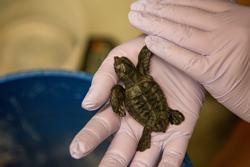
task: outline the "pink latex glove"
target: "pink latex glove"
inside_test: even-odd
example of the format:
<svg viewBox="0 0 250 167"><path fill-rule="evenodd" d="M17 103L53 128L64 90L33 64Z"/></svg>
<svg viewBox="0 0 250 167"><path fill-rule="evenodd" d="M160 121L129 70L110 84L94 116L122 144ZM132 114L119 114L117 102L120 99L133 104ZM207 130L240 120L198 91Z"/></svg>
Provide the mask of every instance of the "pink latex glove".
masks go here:
<svg viewBox="0 0 250 167"><path fill-rule="evenodd" d="M211 0L139 0L131 5L131 10L129 17L131 24L145 33L150 35L145 40L146 44L151 51L166 61L170 63L202 84L211 95L230 110L243 119L250 122L250 30L250 8L234 3L230 3L225 1Z"/></svg>
<svg viewBox="0 0 250 167"><path fill-rule="evenodd" d="M186 120L179 125L170 125L165 133L157 132L151 132L151 148L143 152L136 152L137 145L142 134L143 127L132 118L128 113L122 118L116 115L112 110L110 104L106 104L87 124L75 137L71 144L70 149L71 155L75 158L81 158L87 155L92 151L104 140L109 136L115 133L115 136L100 164L101 167L126 167L132 159L131 166L154 166L163 150L162 160L159 166L169 166L173 167L180 166L185 155L189 140L192 134L200 112L205 96L205 89L198 83L182 72L158 57L153 55L150 61L150 69L149 74L153 76L165 93L169 106L173 109L177 109L183 113ZM142 35L119 46L112 50L99 69L94 76L91 87L82 104L83 108L89 110L93 110L99 107L106 102L110 95L111 89L118 82L118 78L114 70L114 56L126 56L135 64L137 64L138 55L141 48L145 45L144 40L146 36Z"/></svg>

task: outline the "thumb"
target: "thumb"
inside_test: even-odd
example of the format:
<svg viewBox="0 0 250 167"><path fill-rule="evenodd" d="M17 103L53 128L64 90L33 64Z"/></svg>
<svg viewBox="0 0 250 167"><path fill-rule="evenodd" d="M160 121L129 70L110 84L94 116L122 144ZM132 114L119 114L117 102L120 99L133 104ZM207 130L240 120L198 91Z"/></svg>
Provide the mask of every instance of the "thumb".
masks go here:
<svg viewBox="0 0 250 167"><path fill-rule="evenodd" d="M91 86L87 94L82 102L82 107L88 110L92 111L97 109L105 103L109 97L111 89L117 82L118 80L118 78L115 73L113 66L113 61L114 61L112 56L108 56L104 61L98 70L95 74L93 78Z"/></svg>
<svg viewBox="0 0 250 167"><path fill-rule="evenodd" d="M177 68L186 73L193 78L201 83L205 82L205 81L201 76L207 71L208 67L208 63L209 59L206 57L199 55L196 53L181 47L162 38L155 36L148 36L145 38L145 42L147 46L150 50L152 52L157 56L160 57Z"/></svg>

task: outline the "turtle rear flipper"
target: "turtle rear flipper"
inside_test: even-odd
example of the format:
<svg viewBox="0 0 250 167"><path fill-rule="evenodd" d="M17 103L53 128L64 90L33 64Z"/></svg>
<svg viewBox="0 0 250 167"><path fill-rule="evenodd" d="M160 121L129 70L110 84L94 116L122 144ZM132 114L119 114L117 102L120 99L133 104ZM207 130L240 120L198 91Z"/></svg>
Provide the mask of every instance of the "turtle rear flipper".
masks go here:
<svg viewBox="0 0 250 167"><path fill-rule="evenodd" d="M183 122L185 118L183 114L177 110L173 110L170 108L169 107L170 116L169 117L169 121L171 124L178 125L182 122Z"/></svg>
<svg viewBox="0 0 250 167"><path fill-rule="evenodd" d="M125 98L125 92L124 88L120 85L115 85L111 90L110 103L114 112L119 116L122 117L126 116L126 113L123 107Z"/></svg>
<svg viewBox="0 0 250 167"><path fill-rule="evenodd" d="M142 135L140 140L138 144L137 151L145 151L145 150L150 148L151 140L151 131L148 127L144 127Z"/></svg>

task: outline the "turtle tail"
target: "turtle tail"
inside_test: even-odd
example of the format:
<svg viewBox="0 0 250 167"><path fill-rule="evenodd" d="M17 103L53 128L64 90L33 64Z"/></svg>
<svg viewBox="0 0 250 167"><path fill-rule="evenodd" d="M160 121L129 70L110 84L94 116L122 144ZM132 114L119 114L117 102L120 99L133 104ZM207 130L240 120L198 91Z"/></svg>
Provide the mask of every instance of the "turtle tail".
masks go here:
<svg viewBox="0 0 250 167"><path fill-rule="evenodd" d="M170 108L169 107L170 116L169 117L169 121L171 124L178 125L182 122L183 122L185 118L183 114L177 110L173 110Z"/></svg>

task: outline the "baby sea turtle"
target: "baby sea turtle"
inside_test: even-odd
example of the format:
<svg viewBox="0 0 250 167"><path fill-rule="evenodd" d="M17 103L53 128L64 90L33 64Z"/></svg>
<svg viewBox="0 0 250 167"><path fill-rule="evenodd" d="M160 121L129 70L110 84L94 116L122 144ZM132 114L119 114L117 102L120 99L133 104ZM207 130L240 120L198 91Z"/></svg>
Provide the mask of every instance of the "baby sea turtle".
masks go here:
<svg viewBox="0 0 250 167"><path fill-rule="evenodd" d="M125 89L120 85L116 85L112 88L111 93L110 102L113 110L118 116L123 117L127 114L126 113L123 107L124 105L131 116L139 123L144 126L143 132L136 151L144 151L150 148L151 136L151 131L158 132L165 132L169 123L173 124L178 125L185 120L183 114L176 110L169 109L164 93L158 84L154 81L153 77L148 74L149 68L149 62L151 54L150 50L145 46L140 51L138 59L138 63L136 67L134 65L128 58L124 57L114 57L115 61L114 64L115 70L119 78L125 85Z"/></svg>

